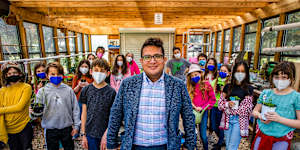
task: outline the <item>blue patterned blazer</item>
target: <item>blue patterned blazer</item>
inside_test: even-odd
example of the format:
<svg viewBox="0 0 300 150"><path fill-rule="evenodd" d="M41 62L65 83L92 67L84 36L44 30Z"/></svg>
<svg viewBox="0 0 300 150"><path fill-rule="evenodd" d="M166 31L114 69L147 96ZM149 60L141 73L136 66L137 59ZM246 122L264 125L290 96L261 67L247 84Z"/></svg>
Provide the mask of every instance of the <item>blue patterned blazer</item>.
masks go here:
<svg viewBox="0 0 300 150"><path fill-rule="evenodd" d="M185 84L180 80L165 74L164 79L165 84L166 106L167 129L168 137L167 150L179 150L181 146L181 136L179 130L179 117L181 113L181 117L182 116L185 134L185 142L184 146L190 150L194 150L196 145L195 120L192 109L191 101ZM123 80L118 93L116 97L110 113L108 129L107 136L107 149L113 149L118 147L117 138L118 134L121 123L124 119L125 125L124 124L125 131L124 136L122 139L121 150L131 150L133 142L138 111L143 79L143 73Z"/></svg>

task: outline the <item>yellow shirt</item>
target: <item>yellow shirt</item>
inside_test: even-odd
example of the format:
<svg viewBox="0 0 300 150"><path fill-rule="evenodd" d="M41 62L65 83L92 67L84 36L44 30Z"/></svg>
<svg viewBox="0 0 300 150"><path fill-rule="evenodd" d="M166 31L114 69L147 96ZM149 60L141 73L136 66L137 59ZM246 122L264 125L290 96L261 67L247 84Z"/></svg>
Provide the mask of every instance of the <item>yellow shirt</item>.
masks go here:
<svg viewBox="0 0 300 150"><path fill-rule="evenodd" d="M0 141L4 140L5 144L6 143L6 139L7 133L14 134L21 132L25 127L30 120L29 114L29 110L30 100L32 92L32 89L30 85L25 83L17 83L17 84L10 86L1 88L0 91Z"/></svg>

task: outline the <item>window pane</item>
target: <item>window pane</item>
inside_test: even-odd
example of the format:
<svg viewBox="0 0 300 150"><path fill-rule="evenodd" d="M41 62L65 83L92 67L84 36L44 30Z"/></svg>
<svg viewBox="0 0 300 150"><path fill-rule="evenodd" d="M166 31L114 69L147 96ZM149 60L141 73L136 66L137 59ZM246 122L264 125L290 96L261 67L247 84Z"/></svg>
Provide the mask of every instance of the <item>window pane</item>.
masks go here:
<svg viewBox="0 0 300 150"><path fill-rule="evenodd" d="M257 22L249 24L246 25L245 33L254 32L256 32L257 28Z"/></svg>
<svg viewBox="0 0 300 150"><path fill-rule="evenodd" d="M210 34L207 34L206 37L206 43L209 43L210 42L209 39ZM210 50L210 46L207 45L206 48L206 52L209 52Z"/></svg>
<svg viewBox="0 0 300 150"><path fill-rule="evenodd" d="M260 65L262 65L267 62L274 61L274 52L263 52L264 47L265 48L269 48L276 47L277 33L279 33L275 31L273 32L268 32L264 33L262 37L261 36L261 41L260 56ZM275 17L277 18L273 18L265 20L264 21L262 25L262 28L268 27L276 25L280 24L279 23L279 17Z"/></svg>
<svg viewBox="0 0 300 150"><path fill-rule="evenodd" d="M219 30L219 32L217 32L217 45L216 52L220 52L221 50L221 42L222 38L222 34Z"/></svg>
<svg viewBox="0 0 300 150"><path fill-rule="evenodd" d="M57 29L58 42L59 52L62 53L67 52L66 45L65 37L65 33L62 32L61 29Z"/></svg>
<svg viewBox="0 0 300 150"><path fill-rule="evenodd" d="M80 53L83 52L82 41L82 34L81 33L77 33L78 49L79 54Z"/></svg>
<svg viewBox="0 0 300 150"><path fill-rule="evenodd" d="M17 27L12 25L7 25L0 17L0 35L2 48L4 60L13 60L20 59L22 55L21 54L20 42L18 36L18 32ZM13 46L3 46L5 45L15 45Z"/></svg>
<svg viewBox="0 0 300 150"><path fill-rule="evenodd" d="M55 55L57 54L55 53L46 53L46 57L56 56ZM47 59L47 63L54 62L56 60L54 59Z"/></svg>
<svg viewBox="0 0 300 150"><path fill-rule="evenodd" d="M85 51L88 52L89 52L89 48L88 35L86 34L84 34L85 47Z"/></svg>
<svg viewBox="0 0 300 150"><path fill-rule="evenodd" d="M73 54L75 54L76 49L75 48L75 38L68 38L69 40L70 53ZM68 36L75 36L74 32L68 31Z"/></svg>
<svg viewBox="0 0 300 150"><path fill-rule="evenodd" d="M42 27L43 31L44 41L45 46L45 50L46 54L48 52L54 52L54 53L56 52L55 47L54 40L53 36L54 36L53 28L51 27L44 26Z"/></svg>
<svg viewBox="0 0 300 150"><path fill-rule="evenodd" d="M229 45L230 39L230 29L226 29L228 30L225 30L225 35L224 39L225 37L224 42L224 52L229 52L229 47L230 43Z"/></svg>
<svg viewBox="0 0 300 150"><path fill-rule="evenodd" d="M250 51L254 52L256 40L256 33L252 33L250 34L246 34L245 37L245 45L244 50L249 51Z"/></svg>
<svg viewBox="0 0 300 150"><path fill-rule="evenodd" d="M233 48L232 52L234 53L235 52L239 52L240 50L240 41L241 31L241 27L238 27L234 28L233 43Z"/></svg>
<svg viewBox="0 0 300 150"><path fill-rule="evenodd" d="M68 58L61 58L60 60L60 64L63 66L64 70L64 74L68 74L69 73L68 70L69 70L68 67L68 62L69 64ZM67 53L60 53L60 55L67 55Z"/></svg>
<svg viewBox="0 0 300 150"><path fill-rule="evenodd" d="M30 56L34 56L29 54L34 53L41 55L40 54L40 42L38 29L38 25L36 24L25 22L23 22L23 25L25 29L26 35L26 36L27 47L29 55ZM33 57L29 57L31 58Z"/></svg>
<svg viewBox="0 0 300 150"><path fill-rule="evenodd" d="M214 49L214 45L215 41L214 43L215 39L215 33L212 33L211 44L211 53L213 53Z"/></svg>
<svg viewBox="0 0 300 150"><path fill-rule="evenodd" d="M284 47L285 46L293 46L300 45L300 30L299 28L297 29L286 30L285 37ZM288 25L290 23L300 22L300 11L293 13L287 15L287 21ZM295 61L299 62L300 60L300 51L294 51L292 52L283 52L284 55L298 55L299 57L293 59L291 58L286 58L286 60L290 60L295 62ZM285 58L284 56L283 58Z"/></svg>

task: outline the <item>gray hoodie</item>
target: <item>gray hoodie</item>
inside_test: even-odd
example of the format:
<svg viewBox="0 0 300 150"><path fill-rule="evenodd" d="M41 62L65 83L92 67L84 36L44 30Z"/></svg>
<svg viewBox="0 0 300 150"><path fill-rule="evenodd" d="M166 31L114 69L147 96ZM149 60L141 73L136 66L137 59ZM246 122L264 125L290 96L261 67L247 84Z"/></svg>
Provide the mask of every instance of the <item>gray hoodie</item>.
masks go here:
<svg viewBox="0 0 300 150"><path fill-rule="evenodd" d="M75 129L79 130L81 122L80 119L80 111L76 96L73 90L67 85L63 83L58 87L53 86L50 82L43 87L44 88L39 89L39 90L36 96L36 101L34 102L43 103L44 105L44 111L41 124L43 128L50 129L61 129L74 125Z"/></svg>

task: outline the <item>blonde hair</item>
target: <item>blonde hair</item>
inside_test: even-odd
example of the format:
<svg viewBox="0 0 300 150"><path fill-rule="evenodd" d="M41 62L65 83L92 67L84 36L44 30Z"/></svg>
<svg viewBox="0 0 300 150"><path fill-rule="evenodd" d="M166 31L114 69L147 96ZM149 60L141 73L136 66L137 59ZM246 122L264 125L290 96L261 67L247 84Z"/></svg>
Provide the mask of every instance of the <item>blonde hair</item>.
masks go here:
<svg viewBox="0 0 300 150"><path fill-rule="evenodd" d="M192 101L194 99L195 93L195 88L196 84L193 84L192 80L191 82L191 73L187 74L187 88L189 95ZM204 78L204 74L200 72L201 76L200 77L200 81L199 79L198 84L200 84L199 90L200 90L202 94L202 98L205 99L205 93L207 90L207 89Z"/></svg>

